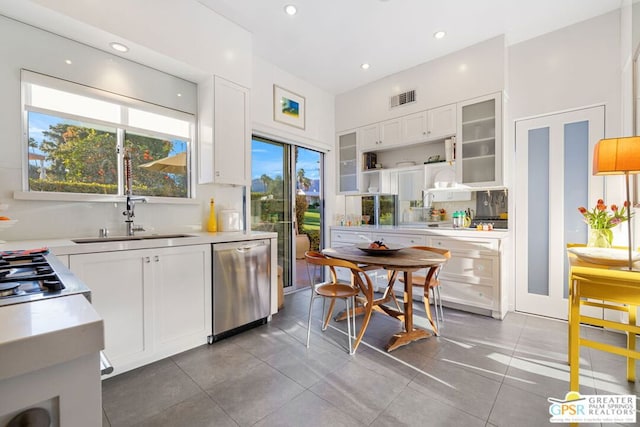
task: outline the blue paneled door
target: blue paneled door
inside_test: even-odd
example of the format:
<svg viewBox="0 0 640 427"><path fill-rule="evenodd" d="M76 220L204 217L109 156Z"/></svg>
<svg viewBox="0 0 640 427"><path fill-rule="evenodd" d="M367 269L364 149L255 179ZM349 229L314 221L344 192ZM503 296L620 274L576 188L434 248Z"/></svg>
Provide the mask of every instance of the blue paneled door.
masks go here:
<svg viewBox="0 0 640 427"><path fill-rule="evenodd" d="M587 227L577 209L581 206L592 206L597 199L603 197L603 178L592 176L593 146L604 137L604 106L600 106L516 121L515 158L516 171L515 182L515 249L516 253L515 278L515 309L519 311L567 320L568 274L566 243L587 243ZM602 313L590 313L600 317Z"/></svg>

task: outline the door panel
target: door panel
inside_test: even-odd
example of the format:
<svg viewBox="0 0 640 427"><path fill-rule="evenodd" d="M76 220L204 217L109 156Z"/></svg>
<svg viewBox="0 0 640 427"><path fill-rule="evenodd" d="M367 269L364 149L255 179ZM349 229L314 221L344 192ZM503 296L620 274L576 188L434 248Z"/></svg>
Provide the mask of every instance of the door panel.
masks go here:
<svg viewBox="0 0 640 427"><path fill-rule="evenodd" d="M256 230L278 232L277 264L282 270L282 281L285 289L293 290L309 285L304 252L310 249L316 250L320 249L323 226L323 182L322 178L323 156L320 152L297 146L254 137L252 143L251 229Z"/></svg>
<svg viewBox="0 0 640 427"><path fill-rule="evenodd" d="M604 107L601 106L529 119L516 122L516 178L515 195L516 221L515 225L516 277L516 310L561 319L567 319L568 269L566 250L567 243L585 243L587 228L576 208L582 206L588 206L603 196L603 178L591 175L591 166L594 144L604 136ZM602 310L595 309L591 315L602 317Z"/></svg>

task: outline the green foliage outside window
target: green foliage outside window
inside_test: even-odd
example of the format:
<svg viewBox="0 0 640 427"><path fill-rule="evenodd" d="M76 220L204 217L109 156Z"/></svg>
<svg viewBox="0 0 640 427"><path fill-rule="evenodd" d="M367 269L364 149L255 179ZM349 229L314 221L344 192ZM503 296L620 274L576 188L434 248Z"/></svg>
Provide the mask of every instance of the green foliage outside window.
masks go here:
<svg viewBox="0 0 640 427"><path fill-rule="evenodd" d="M34 114L51 122L48 129L41 131L42 136L39 142L36 136L38 132L29 127L29 190L34 191L48 191L74 193L103 194L118 194L118 176L121 172L118 164L117 139L117 129L103 126L94 126L67 119L30 112L29 119ZM131 133L125 133L124 147L130 151L132 157L133 175L133 193L138 195L172 197L188 197L188 182L186 164L183 171L169 173L139 166L153 161L166 158L183 145L186 152L186 141L172 141L165 139Z"/></svg>

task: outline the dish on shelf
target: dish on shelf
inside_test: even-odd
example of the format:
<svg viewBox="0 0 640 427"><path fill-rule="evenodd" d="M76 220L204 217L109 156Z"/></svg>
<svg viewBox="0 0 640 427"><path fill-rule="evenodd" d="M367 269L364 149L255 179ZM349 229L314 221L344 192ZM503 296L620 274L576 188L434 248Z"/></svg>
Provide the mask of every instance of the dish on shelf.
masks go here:
<svg viewBox="0 0 640 427"><path fill-rule="evenodd" d="M434 176L433 181L436 188L440 188L455 187L455 181L456 177L455 170L449 167L447 167L438 171Z"/></svg>
<svg viewBox="0 0 640 427"><path fill-rule="evenodd" d="M628 263L628 252L626 249L610 248L586 247L573 247L568 249L569 252L574 254L581 260L591 263L612 266L626 266ZM640 252L632 252L632 262L640 261Z"/></svg>
<svg viewBox="0 0 640 427"><path fill-rule="evenodd" d="M415 166L416 163L413 161L401 161L396 163L396 167L400 167Z"/></svg>
<svg viewBox="0 0 640 427"><path fill-rule="evenodd" d="M373 248L369 247L370 243L362 243L356 245L357 248L371 255L389 255L394 253L404 248L398 245L385 243L386 248Z"/></svg>

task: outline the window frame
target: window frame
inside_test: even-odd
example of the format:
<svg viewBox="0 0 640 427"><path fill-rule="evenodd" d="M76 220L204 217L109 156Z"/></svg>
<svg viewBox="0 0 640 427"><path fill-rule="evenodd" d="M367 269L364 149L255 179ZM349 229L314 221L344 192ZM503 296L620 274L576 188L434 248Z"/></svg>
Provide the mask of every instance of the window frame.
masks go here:
<svg viewBox="0 0 640 427"><path fill-rule="evenodd" d="M123 171L123 146L127 132L145 135L160 139L176 139L186 142L187 164L187 197L144 196L151 202L185 204L197 204L195 191L196 177L194 156L195 152L197 117L193 114L166 107L62 79L22 69L21 74L21 102L22 136L21 147L22 191L14 191L14 198L26 200L52 200L69 201L112 202L122 201L125 197ZM29 162L28 158L29 148L29 122L28 117L30 112L38 113L86 123L115 128L117 133L116 150L118 165L118 194L103 194L33 191L29 190ZM83 116L33 105L31 89L33 85L40 86L115 104L120 108L120 123ZM188 136L176 135L161 131L128 125L128 112L130 108L183 121L188 124Z"/></svg>

